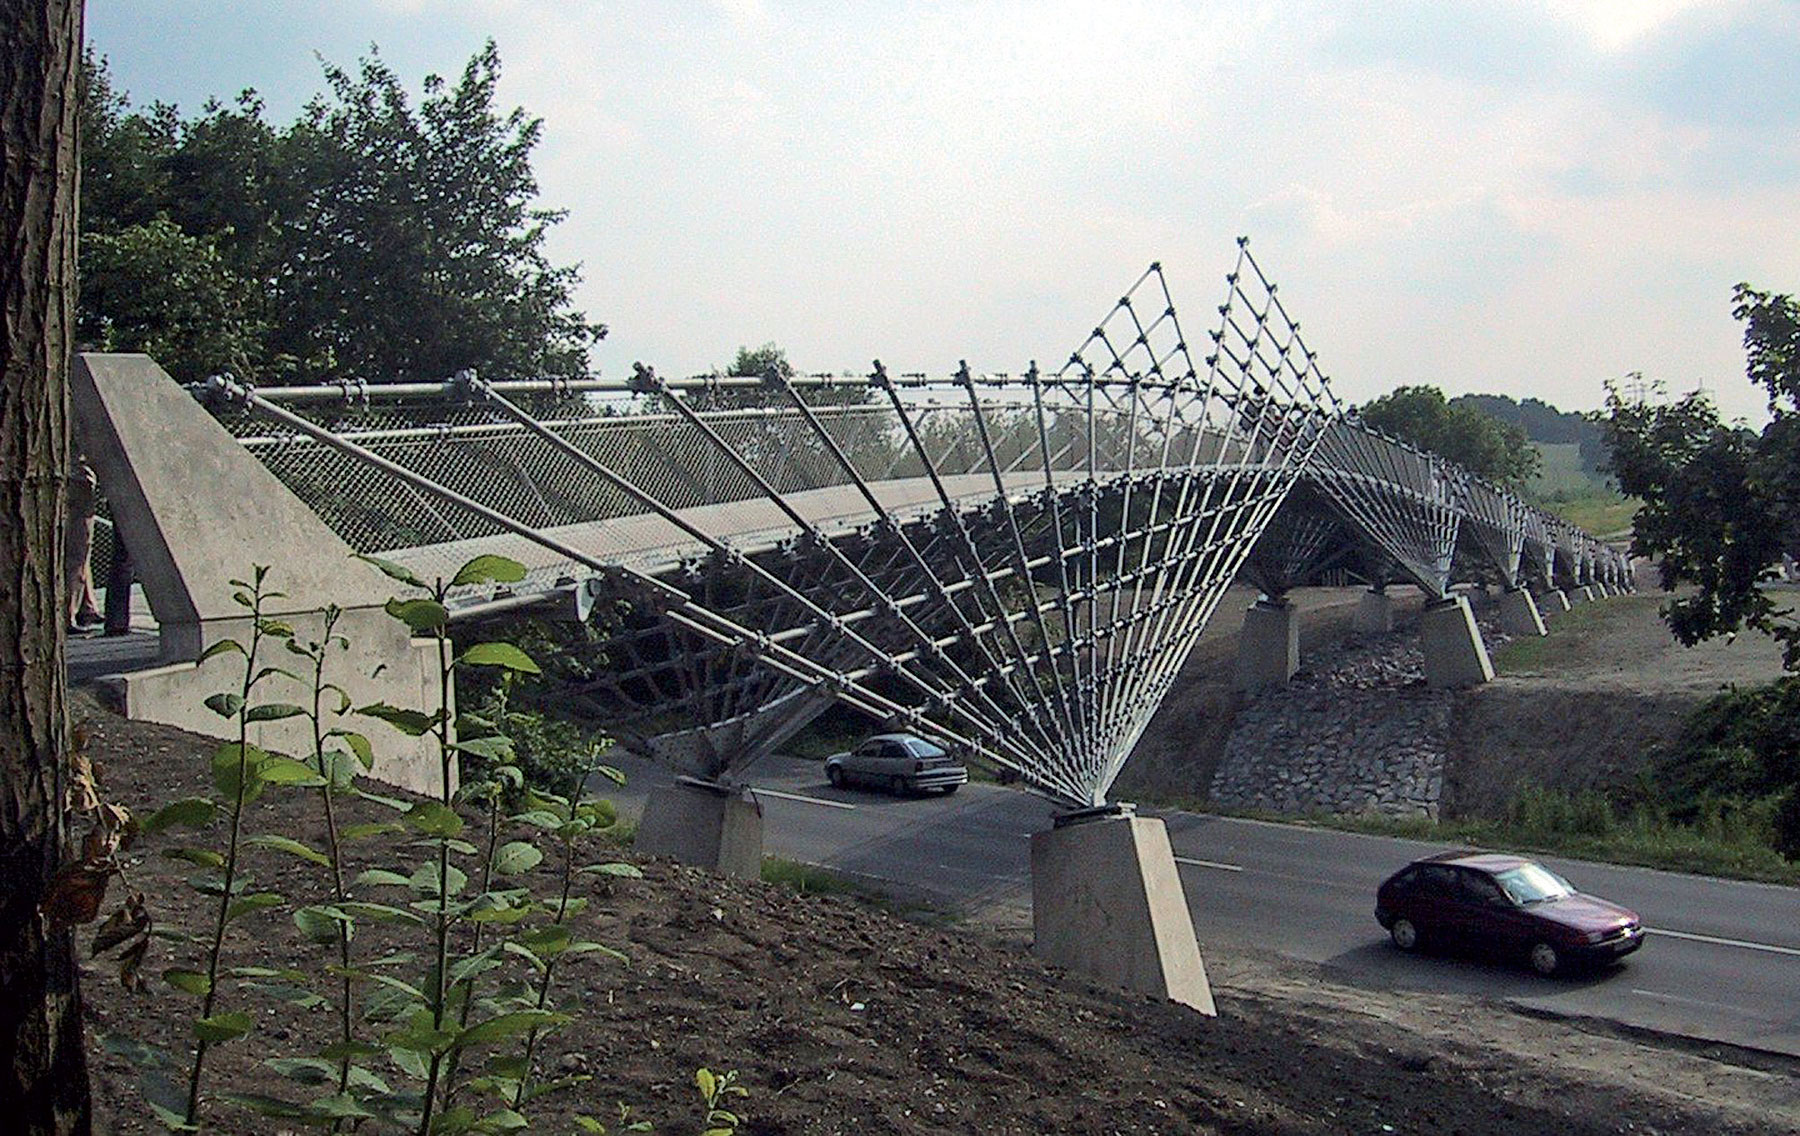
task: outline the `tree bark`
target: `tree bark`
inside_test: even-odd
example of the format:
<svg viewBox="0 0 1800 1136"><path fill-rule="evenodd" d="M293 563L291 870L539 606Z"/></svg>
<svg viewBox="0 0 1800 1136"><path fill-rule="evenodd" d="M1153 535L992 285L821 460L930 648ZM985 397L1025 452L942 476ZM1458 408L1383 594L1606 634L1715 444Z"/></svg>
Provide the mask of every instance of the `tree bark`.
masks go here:
<svg viewBox="0 0 1800 1136"><path fill-rule="evenodd" d="M62 810L68 758L64 657L63 513L70 444L67 383L76 287L77 86L82 24L82 0L0 0L0 148L3 152L0 210L0 348L5 370L0 400L0 1097L7 1132L84 1133L90 1129L89 1092L72 932L50 928L38 908L64 853Z"/></svg>

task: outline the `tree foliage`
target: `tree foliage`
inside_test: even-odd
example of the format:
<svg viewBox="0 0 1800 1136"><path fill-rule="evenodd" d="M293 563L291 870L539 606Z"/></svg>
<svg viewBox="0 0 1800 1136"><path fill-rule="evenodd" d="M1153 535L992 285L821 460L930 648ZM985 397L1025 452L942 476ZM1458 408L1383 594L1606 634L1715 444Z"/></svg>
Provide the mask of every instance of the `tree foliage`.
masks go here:
<svg viewBox="0 0 1800 1136"><path fill-rule="evenodd" d="M1448 402L1441 390L1431 386L1404 386L1361 407L1360 416L1370 425L1459 464L1485 479L1519 488L1535 473L1541 460L1520 426L1500 420L1469 404Z"/></svg>
<svg viewBox="0 0 1800 1136"><path fill-rule="evenodd" d="M1800 621L1764 585L1771 569L1800 550L1800 309L1790 296L1760 292L1740 283L1735 293L1734 314L1744 325L1749 377L1768 391L1772 422L1759 434L1740 424L1726 424L1704 394L1696 392L1669 403L1627 398L1609 388L1605 427L1620 490L1644 500L1635 522L1633 553L1657 558L1664 589L1695 583L1697 591L1666 604L1665 616L1678 639L1689 644L1749 626L1781 641L1787 668L1800 671Z"/></svg>
<svg viewBox="0 0 1800 1136"><path fill-rule="evenodd" d="M418 104L376 51L354 68L325 67L326 89L285 129L270 124L256 92L246 90L230 105L212 101L191 118L162 103L140 111L113 87L103 61L88 59L84 111L82 338L90 348L149 351L182 380L226 369L257 380L435 380L469 367L495 378L582 375L588 369L588 350L606 331L572 307L578 269L549 262L544 243L561 213L539 208L530 157L541 136L542 121L495 105L501 60L490 41L453 82L428 75Z"/></svg>

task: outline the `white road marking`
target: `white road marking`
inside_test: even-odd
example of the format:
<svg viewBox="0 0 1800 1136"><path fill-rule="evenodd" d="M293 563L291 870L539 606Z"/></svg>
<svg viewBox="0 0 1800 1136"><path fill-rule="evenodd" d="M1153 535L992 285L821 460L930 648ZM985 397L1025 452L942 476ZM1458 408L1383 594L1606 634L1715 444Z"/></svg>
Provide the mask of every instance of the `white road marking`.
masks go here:
<svg viewBox="0 0 1800 1136"><path fill-rule="evenodd" d="M1232 872L1240 872L1244 870L1243 866L1186 857L1176 856L1174 858L1177 863Z"/></svg>
<svg viewBox="0 0 1800 1136"><path fill-rule="evenodd" d="M1777 954L1800 957L1800 949L1775 945L1670 930L1663 928L1645 928L1653 934L1679 939Z"/></svg>
<svg viewBox="0 0 1800 1136"><path fill-rule="evenodd" d="M752 792L776 798L852 811L857 809L856 805L785 792L763 787L751 786Z"/></svg>
<svg viewBox="0 0 1800 1136"><path fill-rule="evenodd" d="M1723 1010L1751 1017L1758 1017L1755 1012L1747 1008L1724 1003L1682 997L1644 989L1632 988L1629 993L1664 1002L1715 1010Z"/></svg>

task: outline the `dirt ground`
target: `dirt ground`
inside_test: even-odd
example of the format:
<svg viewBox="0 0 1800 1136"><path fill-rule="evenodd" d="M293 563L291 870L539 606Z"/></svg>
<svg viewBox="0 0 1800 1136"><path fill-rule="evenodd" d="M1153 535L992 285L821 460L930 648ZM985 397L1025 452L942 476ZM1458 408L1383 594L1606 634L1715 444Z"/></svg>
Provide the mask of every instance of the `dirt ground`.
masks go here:
<svg viewBox="0 0 1800 1136"><path fill-rule="evenodd" d="M1648 774L1662 751L1677 740L1684 718L1699 704L1729 685L1762 685L1782 675L1780 651L1767 637L1751 633L1683 648L1657 616L1665 595L1652 591L1581 606L1548 623L1552 633L1524 658L1503 648L1495 681L1458 694L1446 777L1445 816L1489 816L1505 809L1521 785L1532 784L1572 791L1630 785L1640 774Z"/></svg>
<svg viewBox="0 0 1800 1136"><path fill-rule="evenodd" d="M541 1071L592 1079L540 1102L534 1130L568 1132L576 1110L611 1118L622 1101L665 1133L701 1131L692 1078L697 1066L737 1070L750 1095L738 1104L745 1133L1465 1133L1792 1133L1800 1130L1800 1066L1786 1060L1623 1033L1604 1025L1529 1017L1497 1003L1356 989L1276 957L1214 953L1208 960L1222 1014L1217 1018L1093 985L1039 964L1020 941L901 919L844 897L802 896L783 886L734 881L652 859L642 880L589 878L582 934L622 950L629 960L573 962L564 995L581 1016L551 1040ZM154 984L149 995L123 992L107 967L88 965L83 974L99 1115L105 1131L158 1131L139 1095L137 1071L115 1052L129 1039L183 1054L194 1002L154 977L193 960L159 939L145 968ZM126 722L82 700L108 795L137 810L203 790L212 743L168 728ZM217 1048L209 1058L213 1089L276 1092L294 1087L256 1063L260 1057L312 1053L328 1041L334 1018L324 1010L301 1012L230 989L218 1009L248 1008L259 1025L252 1039ZM199 919L183 880L192 868L161 854L178 842L167 834L143 841L132 877L166 928L192 929ZM327 962L282 912L240 919L230 944L233 965L317 967ZM298 900L318 891L317 869L285 855L253 853L258 884ZM301 793L259 802L250 823L312 839L316 825ZM281 1125L219 1104L207 1125L212 1132L280 1133ZM378 839L361 846L357 868L418 855ZM372 932L357 942L367 952L387 946Z"/></svg>

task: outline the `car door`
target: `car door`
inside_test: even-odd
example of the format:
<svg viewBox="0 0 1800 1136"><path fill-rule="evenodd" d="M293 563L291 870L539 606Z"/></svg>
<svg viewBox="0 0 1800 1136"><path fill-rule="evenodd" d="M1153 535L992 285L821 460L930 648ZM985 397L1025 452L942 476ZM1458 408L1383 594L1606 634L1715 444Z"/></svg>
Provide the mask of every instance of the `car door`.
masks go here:
<svg viewBox="0 0 1800 1136"><path fill-rule="evenodd" d="M1525 933L1520 912L1495 880L1485 873L1466 868L1458 870L1456 884L1457 913L1462 937L1472 946L1482 950L1505 953L1518 948Z"/></svg>
<svg viewBox="0 0 1800 1136"><path fill-rule="evenodd" d="M865 782L877 782L883 777L882 764L882 753L886 743L879 739L868 739L853 750L844 764L846 770L854 780Z"/></svg>
<svg viewBox="0 0 1800 1136"><path fill-rule="evenodd" d="M1454 876L1452 869L1439 864L1422 864L1419 869L1417 877L1407 894L1403 912L1423 933L1439 936L1453 932L1456 912L1453 896Z"/></svg>

